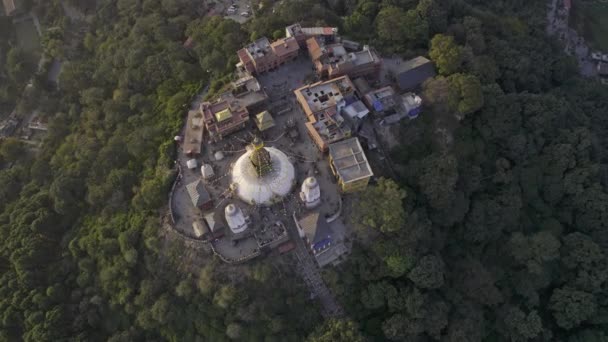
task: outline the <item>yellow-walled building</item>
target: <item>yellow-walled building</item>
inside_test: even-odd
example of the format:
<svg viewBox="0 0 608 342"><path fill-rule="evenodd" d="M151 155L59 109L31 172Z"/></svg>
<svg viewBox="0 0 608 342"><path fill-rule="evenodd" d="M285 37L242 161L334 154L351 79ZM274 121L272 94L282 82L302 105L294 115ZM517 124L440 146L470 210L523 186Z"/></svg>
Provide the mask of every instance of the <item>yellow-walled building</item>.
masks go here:
<svg viewBox="0 0 608 342"><path fill-rule="evenodd" d="M339 183L340 189L343 193L350 193L362 190L366 188L373 173L359 141L356 137L337 142L329 145L329 156L330 166Z"/></svg>

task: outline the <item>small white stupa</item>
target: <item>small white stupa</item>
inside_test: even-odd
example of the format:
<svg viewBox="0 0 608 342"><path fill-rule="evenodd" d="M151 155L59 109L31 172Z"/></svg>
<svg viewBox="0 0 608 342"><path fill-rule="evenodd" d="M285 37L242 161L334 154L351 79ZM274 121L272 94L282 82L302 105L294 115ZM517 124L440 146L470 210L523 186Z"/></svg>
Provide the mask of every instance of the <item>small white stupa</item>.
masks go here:
<svg viewBox="0 0 608 342"><path fill-rule="evenodd" d="M233 204L228 204L225 208L225 215L226 221L229 227L234 234L238 234L244 232L248 227L247 221L243 213L240 208Z"/></svg>
<svg viewBox="0 0 608 342"><path fill-rule="evenodd" d="M317 206L321 203L321 193L319 184L315 177L309 177L304 180L301 187L300 198L307 208L309 209L313 208Z"/></svg>

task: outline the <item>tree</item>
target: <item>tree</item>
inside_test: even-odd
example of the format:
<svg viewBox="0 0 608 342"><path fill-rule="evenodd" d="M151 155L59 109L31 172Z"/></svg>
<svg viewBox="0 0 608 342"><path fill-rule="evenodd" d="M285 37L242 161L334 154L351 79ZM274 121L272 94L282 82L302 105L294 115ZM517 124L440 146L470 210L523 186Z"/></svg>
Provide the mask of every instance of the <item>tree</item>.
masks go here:
<svg viewBox="0 0 608 342"><path fill-rule="evenodd" d="M273 39L277 40L278 39L282 38L284 35L284 31L282 30L277 30L273 32Z"/></svg>
<svg viewBox="0 0 608 342"><path fill-rule="evenodd" d="M440 209L447 208L452 204L456 183L458 179L457 159L452 155L431 154L423 159L419 171L418 183L421 191L428 199L430 204L433 208Z"/></svg>
<svg viewBox="0 0 608 342"><path fill-rule="evenodd" d="M326 321L324 325L318 329L308 337L307 342L364 342L365 340L359 331L355 322L348 320L331 319Z"/></svg>
<svg viewBox="0 0 608 342"><path fill-rule="evenodd" d="M444 283L444 269L445 267L443 261L440 257L432 255L428 255L421 258L413 269L408 273L408 278L415 283L417 287L428 289L436 289L442 287Z"/></svg>
<svg viewBox="0 0 608 342"><path fill-rule="evenodd" d="M344 22L345 31L352 35L356 39L365 39L370 36L373 32L373 27L371 19L366 15L358 11L356 11L346 18Z"/></svg>
<svg viewBox="0 0 608 342"><path fill-rule="evenodd" d="M543 270L545 263L556 259L559 255L560 242L549 232L540 232L528 237L524 236L522 233L516 232L511 237L508 249L512 254L518 263L526 265L530 273L540 274Z"/></svg>
<svg viewBox="0 0 608 342"><path fill-rule="evenodd" d="M362 292L361 297L361 301L364 306L368 309L373 309L371 310L379 309L385 306L385 292L388 285L387 283L381 283L373 283L369 284L366 290Z"/></svg>
<svg viewBox="0 0 608 342"><path fill-rule="evenodd" d="M191 279L187 279L180 281L175 290L176 295L180 297L186 298L191 298L191 297L194 292Z"/></svg>
<svg viewBox="0 0 608 342"><path fill-rule="evenodd" d="M228 324L226 328L226 334L230 339L237 340L241 338L242 332L243 330L241 325L237 323L233 322L229 324Z"/></svg>
<svg viewBox="0 0 608 342"><path fill-rule="evenodd" d="M428 23L429 30L431 34L435 34L444 32L447 28L447 15L446 10L440 1L434 0L421 0L416 7L416 12L419 14L421 18L425 18Z"/></svg>
<svg viewBox="0 0 608 342"><path fill-rule="evenodd" d="M594 295L585 292L579 291L565 287L563 288L559 288L554 290L551 296L549 306L559 327L569 330L578 327L583 322L591 318L596 313L597 307L597 301Z"/></svg>
<svg viewBox="0 0 608 342"><path fill-rule="evenodd" d="M22 143L18 140L14 138L8 138L0 141L0 156L4 159L9 162L14 162L21 158L25 152L25 149Z"/></svg>
<svg viewBox="0 0 608 342"><path fill-rule="evenodd" d="M376 28L378 36L384 44L393 44L398 45L404 41L406 36L405 29L403 24L405 16L405 12L397 7L389 6L381 9L376 18Z"/></svg>
<svg viewBox="0 0 608 342"><path fill-rule="evenodd" d="M584 268L588 268L589 266L598 262L604 258L601 248L588 236L578 232L577 232L566 235L562 240L563 244L561 251L562 255L561 260L565 267L569 269L575 269L580 267Z"/></svg>
<svg viewBox="0 0 608 342"><path fill-rule="evenodd" d="M405 31L405 35L407 46L426 46L428 40L429 34L429 25L427 21L424 17L420 16L418 12L414 10L410 10L405 13L403 20L403 28Z"/></svg>
<svg viewBox="0 0 608 342"><path fill-rule="evenodd" d="M527 314L517 307L510 306L503 309L502 315L506 328L505 335L512 341L527 341L536 338L543 330L542 322L537 312L533 310Z"/></svg>
<svg viewBox="0 0 608 342"><path fill-rule="evenodd" d="M470 47L475 55L479 55L485 52L486 48L485 39L483 32L482 21L474 17L468 16L464 18L463 24L465 29L466 39L466 45Z"/></svg>
<svg viewBox="0 0 608 342"><path fill-rule="evenodd" d="M35 71L35 67L23 50L17 47L13 47L8 51L6 59L6 71L9 77L14 83L19 84L24 84L33 73Z"/></svg>
<svg viewBox="0 0 608 342"><path fill-rule="evenodd" d="M503 302L504 298L500 290L496 284L496 277L488 270L484 266L479 260L471 258L462 262L459 262L453 272L456 275L454 279L454 285L459 291L459 293L465 296L470 300L485 306L493 306Z"/></svg>
<svg viewBox="0 0 608 342"><path fill-rule="evenodd" d="M377 185L368 186L363 193L359 195L355 204L354 212L361 224L365 226L377 229L384 233L390 233L399 231L404 225L406 218L406 212L403 206L403 201L407 195L406 191L399 188L398 184L389 179L379 178Z"/></svg>
<svg viewBox="0 0 608 342"><path fill-rule="evenodd" d="M258 263L253 267L252 278L257 281L261 283L264 283L268 281L272 275L272 270L271 266L265 263L259 262L261 263Z"/></svg>
<svg viewBox="0 0 608 342"><path fill-rule="evenodd" d="M441 34L437 34L432 38L430 46L429 55L436 65L440 74L448 76L459 71L463 62L463 51L461 47L457 45L452 36Z"/></svg>
<svg viewBox="0 0 608 342"><path fill-rule="evenodd" d="M237 290L234 286L230 285L225 285L220 287L214 296L214 304L223 309L227 309L235 300L237 296Z"/></svg>
<svg viewBox="0 0 608 342"><path fill-rule="evenodd" d="M450 108L456 111L455 115L458 120L462 120L468 114L476 111L482 108L484 101L483 91L479 80L475 75L454 74L448 77L448 81L450 88L448 101Z"/></svg>
<svg viewBox="0 0 608 342"><path fill-rule="evenodd" d="M608 340L608 335L604 332L600 330L585 329L570 336L567 341L570 342L602 342Z"/></svg>

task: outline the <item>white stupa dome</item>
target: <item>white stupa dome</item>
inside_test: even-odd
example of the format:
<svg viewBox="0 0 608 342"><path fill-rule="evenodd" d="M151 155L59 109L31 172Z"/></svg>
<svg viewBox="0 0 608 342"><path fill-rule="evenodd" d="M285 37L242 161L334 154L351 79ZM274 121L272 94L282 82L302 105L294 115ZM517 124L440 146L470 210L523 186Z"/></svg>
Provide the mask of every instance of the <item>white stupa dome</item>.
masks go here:
<svg viewBox="0 0 608 342"><path fill-rule="evenodd" d="M268 205L272 204L275 199L284 197L290 193L294 184L295 174L294 167L284 152L272 147L259 147L267 151L256 156L256 149L250 149L240 157L235 163L232 170L232 183L239 198L245 202L251 204ZM257 170L252 161L252 154L254 161L264 159L270 157L270 170L262 172L262 176L259 176L261 170Z"/></svg>
<svg viewBox="0 0 608 342"><path fill-rule="evenodd" d="M230 204L225 207L225 217L228 225L233 233L237 234L242 232L246 230L248 226L244 215L240 208L233 204Z"/></svg>
<svg viewBox="0 0 608 342"><path fill-rule="evenodd" d="M303 181L301 188L300 196L301 200L305 203L308 208L314 207L320 204L321 198L320 188L317 179L313 177L308 177Z"/></svg>

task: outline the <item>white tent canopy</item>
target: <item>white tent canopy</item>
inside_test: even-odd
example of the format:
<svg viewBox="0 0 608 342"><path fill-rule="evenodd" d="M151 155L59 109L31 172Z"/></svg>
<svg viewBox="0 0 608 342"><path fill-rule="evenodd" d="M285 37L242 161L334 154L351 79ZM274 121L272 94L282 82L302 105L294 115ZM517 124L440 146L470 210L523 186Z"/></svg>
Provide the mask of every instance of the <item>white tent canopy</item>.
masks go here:
<svg viewBox="0 0 608 342"><path fill-rule="evenodd" d="M211 178L215 176L214 171L211 165L209 164L203 164L201 167L201 174L202 178L206 180Z"/></svg>
<svg viewBox="0 0 608 342"><path fill-rule="evenodd" d="M197 163L196 159L191 159L187 161L187 165L188 169L195 169L197 167Z"/></svg>

